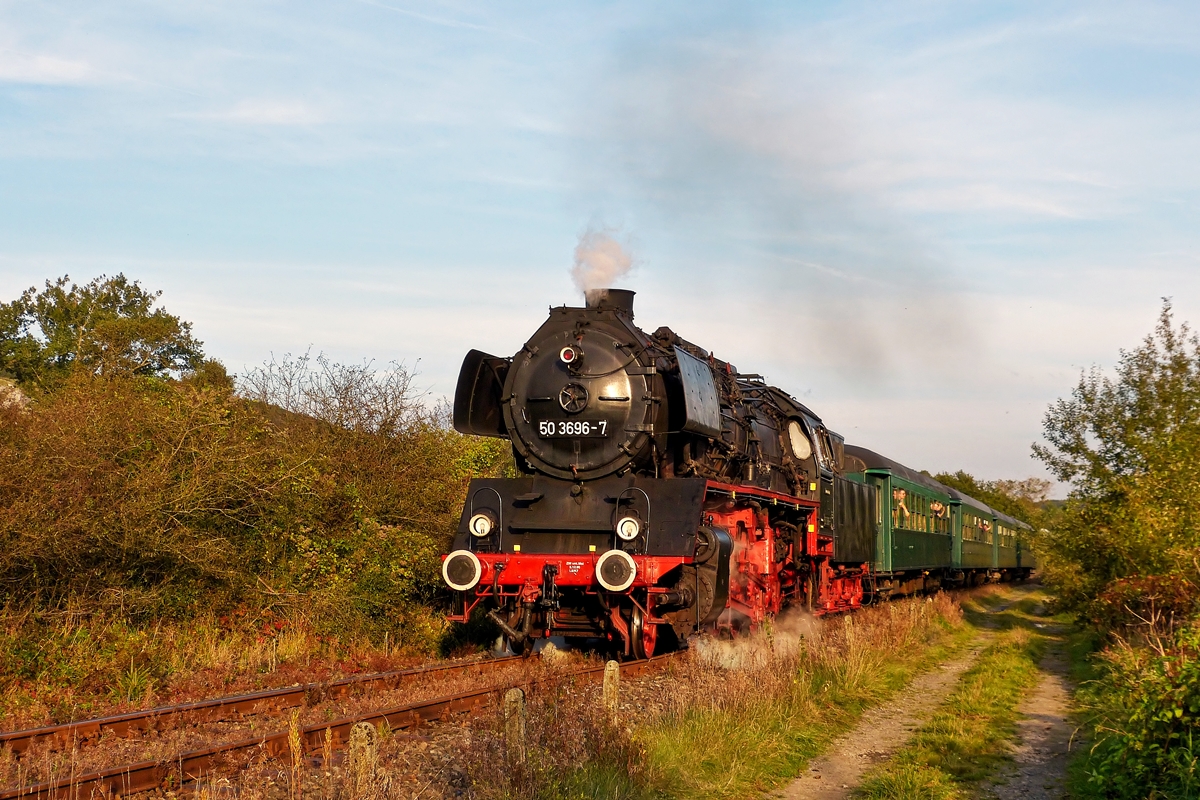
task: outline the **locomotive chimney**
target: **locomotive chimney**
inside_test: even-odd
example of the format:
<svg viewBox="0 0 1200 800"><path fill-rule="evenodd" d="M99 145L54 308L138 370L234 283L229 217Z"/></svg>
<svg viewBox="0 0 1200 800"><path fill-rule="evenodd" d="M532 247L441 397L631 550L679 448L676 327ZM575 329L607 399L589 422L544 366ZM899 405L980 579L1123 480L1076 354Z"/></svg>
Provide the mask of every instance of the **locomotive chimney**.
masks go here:
<svg viewBox="0 0 1200 800"><path fill-rule="evenodd" d="M633 314L633 300L636 293L632 290L603 288L589 290L585 293L587 308L612 308L626 313L632 320Z"/></svg>

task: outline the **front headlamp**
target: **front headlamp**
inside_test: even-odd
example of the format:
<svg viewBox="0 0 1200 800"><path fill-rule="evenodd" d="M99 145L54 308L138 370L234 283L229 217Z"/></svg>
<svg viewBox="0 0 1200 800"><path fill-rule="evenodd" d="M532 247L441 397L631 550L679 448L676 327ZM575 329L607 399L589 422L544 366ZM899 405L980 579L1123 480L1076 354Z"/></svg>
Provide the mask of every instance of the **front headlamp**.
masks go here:
<svg viewBox="0 0 1200 800"><path fill-rule="evenodd" d="M471 517L468 523L468 527L471 534L479 538L485 537L491 534L495 527L495 520L490 513L482 512L476 514Z"/></svg>
<svg viewBox="0 0 1200 800"><path fill-rule="evenodd" d="M616 533L621 540L625 541L631 541L637 538L641 531L640 522L636 517L630 516L622 517L617 523L616 528Z"/></svg>

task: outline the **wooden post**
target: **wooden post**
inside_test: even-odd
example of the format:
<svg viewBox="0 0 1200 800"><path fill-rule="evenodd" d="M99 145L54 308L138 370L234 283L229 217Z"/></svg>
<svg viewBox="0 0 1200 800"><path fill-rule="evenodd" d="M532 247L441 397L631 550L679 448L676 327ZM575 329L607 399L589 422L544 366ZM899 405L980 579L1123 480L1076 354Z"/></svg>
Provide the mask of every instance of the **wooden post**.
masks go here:
<svg viewBox="0 0 1200 800"><path fill-rule="evenodd" d="M526 716L525 693L521 688L514 688L507 691L504 697L505 742L509 767L512 769L524 767L526 760Z"/></svg>
<svg viewBox="0 0 1200 800"><path fill-rule="evenodd" d="M620 675L618 662L611 660L606 663L603 681L603 703L611 723L616 724L618 713Z"/></svg>
<svg viewBox="0 0 1200 800"><path fill-rule="evenodd" d="M348 755L349 779L351 783L352 797L363 797L374 789L376 781L378 761L378 731L370 722L360 722L353 725L349 734Z"/></svg>

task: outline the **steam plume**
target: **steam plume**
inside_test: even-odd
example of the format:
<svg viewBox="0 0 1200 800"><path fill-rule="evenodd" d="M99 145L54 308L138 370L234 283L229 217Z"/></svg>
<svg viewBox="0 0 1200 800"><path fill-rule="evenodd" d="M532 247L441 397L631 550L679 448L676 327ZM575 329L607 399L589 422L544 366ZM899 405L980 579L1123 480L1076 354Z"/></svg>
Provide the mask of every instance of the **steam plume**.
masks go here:
<svg viewBox="0 0 1200 800"><path fill-rule="evenodd" d="M614 237L611 229L588 228L581 236L575 251L575 261L572 271L572 277L576 286L585 296L598 289L611 288L616 280L630 271L633 263L632 258Z"/></svg>

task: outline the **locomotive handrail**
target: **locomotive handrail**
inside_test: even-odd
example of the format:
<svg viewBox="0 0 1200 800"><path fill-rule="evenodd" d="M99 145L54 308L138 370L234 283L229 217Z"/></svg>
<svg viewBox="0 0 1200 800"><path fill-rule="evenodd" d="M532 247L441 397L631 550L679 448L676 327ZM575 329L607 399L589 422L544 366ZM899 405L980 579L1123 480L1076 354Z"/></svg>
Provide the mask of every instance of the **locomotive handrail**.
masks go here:
<svg viewBox="0 0 1200 800"><path fill-rule="evenodd" d="M795 510L812 508L817 505L815 501L808 501L803 498L779 493L768 489L747 485L735 486L718 482L711 479L707 481L706 491L711 493L727 495L734 499L740 494L767 500L773 505L783 506Z"/></svg>
<svg viewBox="0 0 1200 800"><path fill-rule="evenodd" d="M614 368L605 372L591 373L579 372L574 374L582 378L600 378L609 376L627 368L632 364L636 363L641 364L638 360L637 354L631 354L630 359ZM636 373L628 373L631 374L638 374Z"/></svg>

